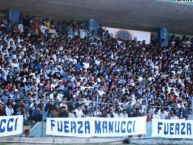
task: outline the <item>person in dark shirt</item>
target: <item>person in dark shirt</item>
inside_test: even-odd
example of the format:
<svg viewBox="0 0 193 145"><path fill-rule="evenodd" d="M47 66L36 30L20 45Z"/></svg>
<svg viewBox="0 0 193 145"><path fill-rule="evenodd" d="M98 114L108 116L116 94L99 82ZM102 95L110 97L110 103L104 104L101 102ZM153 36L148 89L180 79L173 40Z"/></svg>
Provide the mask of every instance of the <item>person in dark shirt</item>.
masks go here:
<svg viewBox="0 0 193 145"><path fill-rule="evenodd" d="M61 107L59 112L58 117L68 117L68 112L65 106L64 106L62 107Z"/></svg>
<svg viewBox="0 0 193 145"><path fill-rule="evenodd" d="M37 104L33 105L35 106L34 109L33 111L32 109L32 113L31 116L33 121L37 122L42 120L42 113L40 109Z"/></svg>
<svg viewBox="0 0 193 145"><path fill-rule="evenodd" d="M0 104L0 116L5 116L5 109L4 109L2 104Z"/></svg>

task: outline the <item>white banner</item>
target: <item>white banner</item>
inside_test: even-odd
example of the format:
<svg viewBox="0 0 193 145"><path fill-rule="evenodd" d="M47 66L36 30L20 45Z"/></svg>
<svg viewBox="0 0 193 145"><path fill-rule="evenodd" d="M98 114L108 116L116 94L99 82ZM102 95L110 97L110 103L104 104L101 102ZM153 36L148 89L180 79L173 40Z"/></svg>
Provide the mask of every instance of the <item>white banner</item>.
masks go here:
<svg viewBox="0 0 193 145"><path fill-rule="evenodd" d="M46 133L47 135L64 136L89 137L121 137L131 135L146 134L146 117L125 118L98 118L92 117L94 118L47 118Z"/></svg>
<svg viewBox="0 0 193 145"><path fill-rule="evenodd" d="M151 40L151 32L141 31L132 30L124 29L115 28L107 27L103 27L106 31L107 29L109 33L115 38L125 40L131 40L144 41L144 39L146 44L150 44Z"/></svg>
<svg viewBox="0 0 193 145"><path fill-rule="evenodd" d="M166 120L158 119L154 119L152 122L152 137L156 137L173 138L193 138L193 121L191 120Z"/></svg>
<svg viewBox="0 0 193 145"><path fill-rule="evenodd" d="M0 116L0 137L5 136L18 135L22 133L23 131L23 116L19 115L20 116Z"/></svg>

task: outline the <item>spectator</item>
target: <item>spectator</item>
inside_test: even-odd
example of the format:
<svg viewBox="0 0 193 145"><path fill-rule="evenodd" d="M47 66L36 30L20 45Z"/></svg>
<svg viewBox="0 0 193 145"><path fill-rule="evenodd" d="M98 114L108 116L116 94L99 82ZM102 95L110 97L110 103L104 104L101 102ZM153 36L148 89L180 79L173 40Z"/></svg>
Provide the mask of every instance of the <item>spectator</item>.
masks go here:
<svg viewBox="0 0 193 145"><path fill-rule="evenodd" d="M4 105L0 104L0 116L5 116L6 114L4 108L3 110L3 106Z"/></svg>
<svg viewBox="0 0 193 145"><path fill-rule="evenodd" d="M22 33L24 32L24 27L22 22L20 21L18 25L19 32Z"/></svg>
<svg viewBox="0 0 193 145"><path fill-rule="evenodd" d="M14 112L13 108L11 104L7 104L6 106L5 113L6 111L6 116L10 116L14 114Z"/></svg>
<svg viewBox="0 0 193 145"><path fill-rule="evenodd" d="M69 116L67 110L65 106L62 106L60 109L58 116L59 117L64 118L62 117L67 118Z"/></svg>
<svg viewBox="0 0 193 145"><path fill-rule="evenodd" d="M81 106L78 106L77 110L76 108L75 111L76 115L79 119L80 118L84 116L83 111Z"/></svg>
<svg viewBox="0 0 193 145"><path fill-rule="evenodd" d="M153 119L161 119L160 115L158 115L158 111L156 110L155 110L153 115Z"/></svg>
<svg viewBox="0 0 193 145"><path fill-rule="evenodd" d="M35 122L41 121L42 119L42 113L40 109L37 105L36 103L34 106L34 110L33 108L31 115L31 119Z"/></svg>

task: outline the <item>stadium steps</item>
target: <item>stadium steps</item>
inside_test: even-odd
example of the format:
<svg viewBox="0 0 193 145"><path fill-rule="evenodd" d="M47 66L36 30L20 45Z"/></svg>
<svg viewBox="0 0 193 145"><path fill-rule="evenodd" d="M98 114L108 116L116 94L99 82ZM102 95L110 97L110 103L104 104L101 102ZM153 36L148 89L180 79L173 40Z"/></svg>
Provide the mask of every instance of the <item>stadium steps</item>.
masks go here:
<svg viewBox="0 0 193 145"><path fill-rule="evenodd" d="M29 136L32 137L41 137L45 136L46 126L46 122L37 122L31 129L29 133Z"/></svg>

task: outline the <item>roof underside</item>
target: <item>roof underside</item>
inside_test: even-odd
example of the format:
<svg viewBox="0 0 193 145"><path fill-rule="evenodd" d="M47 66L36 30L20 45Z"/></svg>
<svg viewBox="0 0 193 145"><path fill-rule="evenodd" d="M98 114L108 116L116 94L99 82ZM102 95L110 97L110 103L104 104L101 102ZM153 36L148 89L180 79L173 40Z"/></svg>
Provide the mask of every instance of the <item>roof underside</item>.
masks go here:
<svg viewBox="0 0 193 145"><path fill-rule="evenodd" d="M170 32L174 33L189 34L193 34L193 6L181 5L161 1L153 0L18 0L0 0L0 11L4 12L9 9L19 9L24 15L28 14L33 15L40 17L48 17L53 19L68 20L73 20L71 19L80 20L85 20L89 18L94 18L96 19L105 26L133 29L150 31L154 31L160 27L164 27L168 28Z"/></svg>

